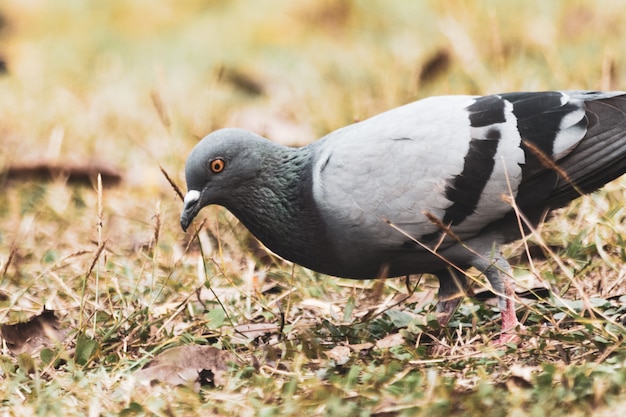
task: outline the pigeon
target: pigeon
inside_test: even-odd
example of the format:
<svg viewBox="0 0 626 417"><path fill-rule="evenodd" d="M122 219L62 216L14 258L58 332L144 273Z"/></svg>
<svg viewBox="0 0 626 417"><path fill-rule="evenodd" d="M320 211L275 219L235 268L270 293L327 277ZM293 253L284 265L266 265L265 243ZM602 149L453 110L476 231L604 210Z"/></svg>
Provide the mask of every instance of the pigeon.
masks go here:
<svg viewBox="0 0 626 417"><path fill-rule="evenodd" d="M277 255L320 273L352 279L373 279L428 273L435 275L440 283L437 307L439 323L446 325L469 287L465 271L472 266L482 272L498 296L501 324L500 343L513 340L520 324L516 316L511 266L502 254L501 246L521 238L545 219L546 214L626 173L626 92L568 91L516 92L483 96L454 95L429 97L385 112L337 130L304 147L285 147L244 129L222 128L203 138L191 152L184 167L188 190L180 220L184 231L205 205L218 204L231 211L256 238Z"/></svg>

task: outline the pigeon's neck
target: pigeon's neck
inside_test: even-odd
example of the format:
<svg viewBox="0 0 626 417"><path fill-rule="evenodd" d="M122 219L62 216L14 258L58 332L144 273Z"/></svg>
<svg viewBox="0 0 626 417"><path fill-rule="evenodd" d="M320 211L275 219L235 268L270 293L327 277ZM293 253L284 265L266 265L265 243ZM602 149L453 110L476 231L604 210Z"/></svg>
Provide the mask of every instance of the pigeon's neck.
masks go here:
<svg viewBox="0 0 626 417"><path fill-rule="evenodd" d="M254 235L273 252L290 261L318 270L324 270L324 265L310 264L329 257L325 256L326 240L325 228L314 200L312 190L312 161L310 147L292 148L275 146L262 160L263 165L259 171L259 176L246 187L244 192L238 194L232 207L227 207L246 227Z"/></svg>

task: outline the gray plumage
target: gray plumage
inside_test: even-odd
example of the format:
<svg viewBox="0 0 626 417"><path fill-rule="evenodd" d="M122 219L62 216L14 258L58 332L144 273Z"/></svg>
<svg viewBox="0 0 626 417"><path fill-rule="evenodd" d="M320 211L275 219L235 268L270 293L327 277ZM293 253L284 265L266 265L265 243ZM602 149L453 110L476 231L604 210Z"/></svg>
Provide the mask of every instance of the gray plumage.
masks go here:
<svg viewBox="0 0 626 417"><path fill-rule="evenodd" d="M242 129L224 129L213 132L196 145L186 163L187 194L180 222L185 231L203 206L216 203L228 209L268 248L284 258L320 272L341 277L364 279L434 272L441 282L439 309L442 323L448 320L466 287L462 271L473 266L483 271L500 297L505 332L517 325L508 279L510 266L500 253L500 246L521 236L517 220L508 195L534 225L541 220L546 212L562 206L583 193L591 192L626 172L626 93L577 92L511 93L481 97L469 96L441 96L417 101L338 130L303 148L285 147Z"/></svg>

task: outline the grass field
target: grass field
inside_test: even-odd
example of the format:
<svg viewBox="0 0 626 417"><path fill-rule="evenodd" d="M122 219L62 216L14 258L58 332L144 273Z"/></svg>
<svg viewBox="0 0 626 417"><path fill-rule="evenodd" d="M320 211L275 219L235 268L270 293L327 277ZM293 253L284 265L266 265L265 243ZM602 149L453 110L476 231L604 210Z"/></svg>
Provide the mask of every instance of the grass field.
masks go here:
<svg viewBox="0 0 626 417"><path fill-rule="evenodd" d="M493 303L468 298L446 329L438 328L433 315L437 283L429 276L381 281L348 281L320 275L278 259L257 243L231 214L215 206L204 210L186 235L178 226L182 203L160 168L184 191L185 157L199 139L218 127L240 126L289 145L305 144L334 129L405 103L434 94L483 94L519 90L572 89L626 89L626 3L619 1L484 1L318 0L290 1L7 0L1 3L0 56L6 68L0 76L0 318L4 338L0 358L0 414L4 416L143 416L318 416L615 416L626 411L626 266L626 180L620 179L564 209L525 242L507 246L519 290L546 288L541 299L521 299L518 313L527 327L518 346L495 347L500 315ZM165 367L159 379L189 380L188 384L151 383L141 368L159 354L177 346L206 346L205 365L187 365L184 373ZM198 359L187 350L171 361ZM213 359L224 352L233 362ZM94 173L102 172L102 187Z"/></svg>

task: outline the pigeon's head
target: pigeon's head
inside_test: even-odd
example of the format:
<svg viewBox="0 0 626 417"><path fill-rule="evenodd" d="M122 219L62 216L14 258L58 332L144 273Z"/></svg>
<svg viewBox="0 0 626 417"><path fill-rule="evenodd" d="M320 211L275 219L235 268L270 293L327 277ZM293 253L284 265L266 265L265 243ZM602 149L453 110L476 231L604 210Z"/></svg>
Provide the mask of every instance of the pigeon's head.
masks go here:
<svg viewBox="0 0 626 417"><path fill-rule="evenodd" d="M267 140L253 133L240 129L222 129L209 134L196 145L186 161L185 172L188 191L184 198L184 205L180 220L182 228L186 231L192 221L203 207L212 204L219 204L228 208L230 202L235 201L237 194L245 193L250 182L258 176L264 149L264 144L272 144Z"/></svg>

